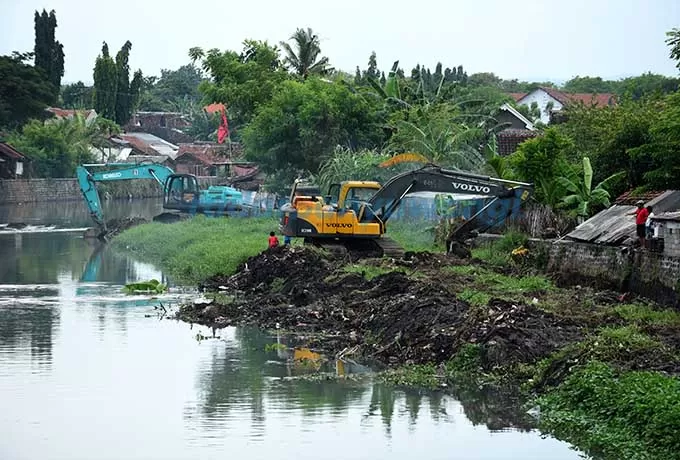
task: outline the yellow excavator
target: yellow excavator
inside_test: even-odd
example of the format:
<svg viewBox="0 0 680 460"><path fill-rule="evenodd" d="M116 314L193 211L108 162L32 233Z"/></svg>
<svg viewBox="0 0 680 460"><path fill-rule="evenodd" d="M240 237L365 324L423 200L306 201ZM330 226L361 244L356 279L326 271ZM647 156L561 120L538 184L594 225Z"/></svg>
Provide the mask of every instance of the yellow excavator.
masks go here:
<svg viewBox="0 0 680 460"><path fill-rule="evenodd" d="M450 238L461 240L473 232L487 229L499 223L518 210L520 205L527 200L533 190L532 184L449 170L428 163L423 167L394 176L383 185L374 181L348 181L330 185L327 195L323 196L318 188L300 180L295 181L290 196L289 202L281 207L280 229L284 236L304 238L305 243L312 244L339 252L356 251L377 257L385 256L396 257L403 255L403 249L391 239L385 236L387 222L407 195L420 192L430 192L468 196L470 198L491 198L483 208L466 220L453 231Z"/></svg>

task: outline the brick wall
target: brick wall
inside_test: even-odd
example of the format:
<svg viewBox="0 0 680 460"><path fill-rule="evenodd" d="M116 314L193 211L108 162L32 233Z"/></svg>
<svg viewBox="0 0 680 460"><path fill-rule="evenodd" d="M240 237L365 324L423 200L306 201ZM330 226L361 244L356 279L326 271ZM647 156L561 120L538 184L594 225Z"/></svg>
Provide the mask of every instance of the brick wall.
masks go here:
<svg viewBox="0 0 680 460"><path fill-rule="evenodd" d="M668 255L673 256L680 257L680 222L669 221L664 223L664 253Z"/></svg>
<svg viewBox="0 0 680 460"><path fill-rule="evenodd" d="M0 204L10 204L36 202L78 200L83 199L76 179L65 178L67 179L30 179L0 180ZM132 181L119 181L99 184L98 188L101 199L112 198L145 198L162 196L161 186L153 180L134 180ZM218 178L210 177L199 177L199 183L201 187L218 184Z"/></svg>

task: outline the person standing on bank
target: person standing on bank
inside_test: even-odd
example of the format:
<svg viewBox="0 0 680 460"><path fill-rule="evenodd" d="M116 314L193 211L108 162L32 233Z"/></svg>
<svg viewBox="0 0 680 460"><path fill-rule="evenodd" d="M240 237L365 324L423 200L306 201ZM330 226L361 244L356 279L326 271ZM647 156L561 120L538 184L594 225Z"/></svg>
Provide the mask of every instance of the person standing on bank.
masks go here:
<svg viewBox="0 0 680 460"><path fill-rule="evenodd" d="M639 239L641 247L645 247L646 229L646 224L649 213L648 209L644 207L644 202L640 199L637 203L637 208L633 214L636 216L636 233Z"/></svg>
<svg viewBox="0 0 680 460"><path fill-rule="evenodd" d="M651 206L647 206L646 208L648 212L648 216L646 222L646 237L647 239L651 239L655 237L654 233L654 228L652 220L655 216L653 212L653 207Z"/></svg>

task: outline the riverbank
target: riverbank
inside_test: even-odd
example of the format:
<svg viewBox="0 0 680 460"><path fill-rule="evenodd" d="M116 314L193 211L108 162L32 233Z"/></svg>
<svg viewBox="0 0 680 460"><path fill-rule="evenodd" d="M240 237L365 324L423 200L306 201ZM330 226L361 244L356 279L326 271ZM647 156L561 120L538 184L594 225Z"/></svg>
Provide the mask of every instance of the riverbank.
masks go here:
<svg viewBox="0 0 680 460"><path fill-rule="evenodd" d="M433 252L407 253L403 260L373 259L352 263L318 250L300 247L271 249L260 252L272 221L264 219L251 222L185 222L161 228L142 226L124 233L117 244L136 238L137 245L128 249L168 267L177 262L180 273L202 261L201 269L189 273L195 280L204 277L201 286L213 303L183 306L177 319L217 327L244 324L287 331L304 337L312 348L361 360L376 360L390 367L383 377L394 384L449 388L462 378L475 378L479 384L519 388L540 407L542 428L572 442L599 458L673 458L680 447L676 434L680 423L680 339L680 314L640 298L633 299L613 291L603 291L581 286L559 287L546 275L533 267L538 255L514 250L522 242L516 235L475 251L473 260L462 260ZM415 231L391 237L420 238L419 250L427 233Z"/></svg>

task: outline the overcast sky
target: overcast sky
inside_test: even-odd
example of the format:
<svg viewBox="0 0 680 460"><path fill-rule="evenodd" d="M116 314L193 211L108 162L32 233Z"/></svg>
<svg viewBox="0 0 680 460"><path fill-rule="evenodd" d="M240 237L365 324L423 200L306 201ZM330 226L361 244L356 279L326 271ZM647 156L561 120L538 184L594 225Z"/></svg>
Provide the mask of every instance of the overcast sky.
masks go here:
<svg viewBox="0 0 680 460"><path fill-rule="evenodd" d="M92 70L103 41L107 41L113 54L129 39L133 44L130 61L132 71L141 68L145 75L158 75L161 68L174 69L188 62L188 49L193 46L240 50L244 38L262 39L274 43L287 39L297 27L310 27L321 36L322 51L336 68L353 72L356 66L365 67L371 51L376 51L380 69L387 70L396 59L407 72L418 63L433 68L439 60L448 67L462 64L468 73L491 71L504 78L563 81L577 75L594 75L616 79L649 71L674 76L679 73L668 56L665 32L680 25L680 0L389 0L249 0L245 1L211 0L174 1L170 0L0 0L0 54L32 50L34 42L33 16L36 9L55 9L58 21L57 37L64 45L66 58L64 82L92 81Z"/></svg>

